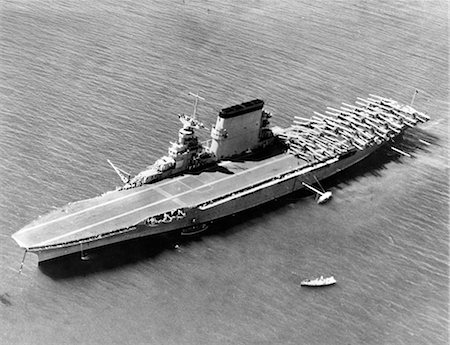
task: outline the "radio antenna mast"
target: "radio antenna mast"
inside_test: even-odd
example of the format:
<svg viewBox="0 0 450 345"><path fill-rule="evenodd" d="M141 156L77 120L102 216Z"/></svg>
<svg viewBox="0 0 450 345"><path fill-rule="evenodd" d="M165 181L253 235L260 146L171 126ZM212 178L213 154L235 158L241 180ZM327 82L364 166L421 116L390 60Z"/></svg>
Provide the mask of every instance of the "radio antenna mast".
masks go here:
<svg viewBox="0 0 450 345"><path fill-rule="evenodd" d="M193 113L192 117L193 119L197 119L196 114L196 112L199 98L201 100L205 100L205 99L197 94L195 94L191 92L189 92L189 95L193 96L194 97L195 97Z"/></svg>

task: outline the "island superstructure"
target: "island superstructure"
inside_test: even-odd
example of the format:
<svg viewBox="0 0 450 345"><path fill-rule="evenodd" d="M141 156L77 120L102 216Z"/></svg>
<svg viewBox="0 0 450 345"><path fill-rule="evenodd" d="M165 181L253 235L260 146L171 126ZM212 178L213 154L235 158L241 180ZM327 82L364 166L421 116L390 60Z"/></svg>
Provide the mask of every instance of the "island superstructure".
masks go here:
<svg viewBox="0 0 450 345"><path fill-rule="evenodd" d="M382 145L392 144L405 130L429 119L427 115L391 99L373 95L365 99L359 97L354 105L343 103L340 109L328 108L324 115L316 112L311 118L295 116L293 125L287 128L270 127L271 114L264 109L264 101L257 99L222 109L211 131L211 139L200 143L195 131L205 126L197 119L196 112L198 96L194 94L196 98L193 115L178 115L183 127L178 132L178 140L170 145L168 153L143 171L133 177L111 164L124 182L122 187L91 199L75 202L55 210L30 223L11 237L27 252L37 253L39 262L135 238L171 232L187 235L202 231L213 221L270 201L303 188L316 189L312 186L317 182L345 169L368 156Z"/></svg>

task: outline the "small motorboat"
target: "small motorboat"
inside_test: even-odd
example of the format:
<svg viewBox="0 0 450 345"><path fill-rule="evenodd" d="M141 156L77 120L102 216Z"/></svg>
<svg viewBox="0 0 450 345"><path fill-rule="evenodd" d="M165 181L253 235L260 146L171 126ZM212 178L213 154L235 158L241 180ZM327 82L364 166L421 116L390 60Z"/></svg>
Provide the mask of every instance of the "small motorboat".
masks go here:
<svg viewBox="0 0 450 345"><path fill-rule="evenodd" d="M300 284L302 286L316 287L332 285L336 283L336 279L333 276L324 278L322 275L320 278L310 279L303 280Z"/></svg>

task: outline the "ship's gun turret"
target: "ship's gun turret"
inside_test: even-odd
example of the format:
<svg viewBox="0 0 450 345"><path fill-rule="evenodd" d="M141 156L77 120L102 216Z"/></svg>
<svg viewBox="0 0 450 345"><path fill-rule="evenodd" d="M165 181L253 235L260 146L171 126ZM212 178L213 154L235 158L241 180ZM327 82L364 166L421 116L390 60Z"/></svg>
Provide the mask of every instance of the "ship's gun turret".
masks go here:
<svg viewBox="0 0 450 345"><path fill-rule="evenodd" d="M163 172L172 168L175 166L175 161L172 157L164 156L163 156L154 163L154 167L156 168L158 172Z"/></svg>

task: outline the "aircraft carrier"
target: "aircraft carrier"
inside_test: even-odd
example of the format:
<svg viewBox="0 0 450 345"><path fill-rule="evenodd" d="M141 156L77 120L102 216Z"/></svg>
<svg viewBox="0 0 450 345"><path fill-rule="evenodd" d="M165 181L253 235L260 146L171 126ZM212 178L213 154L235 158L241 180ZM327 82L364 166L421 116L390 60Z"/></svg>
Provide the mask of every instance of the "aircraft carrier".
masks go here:
<svg viewBox="0 0 450 345"><path fill-rule="evenodd" d="M306 187L318 194L318 202L326 202L332 194L321 189L319 181L345 169L363 159L383 145L389 145L397 152L406 154L392 144L405 130L429 119L427 115L391 99L373 95L368 98L360 98L352 105L344 103L339 109L327 108L324 114L315 112L311 118L295 116L293 125L288 128L270 127L271 114L264 109L264 102L258 99L222 109L211 132L211 139L201 143L194 132L205 126L197 119L196 112L199 96L192 94L195 98L193 115L178 115L183 126L178 132L178 140L170 145L168 153L146 169L133 177L110 162L124 183L122 187L91 199L76 202L57 209L39 218L12 235L13 239L27 252L36 253L40 262L75 253L82 253L91 249L136 238L170 232L188 235L203 231L213 221L270 201Z"/></svg>

